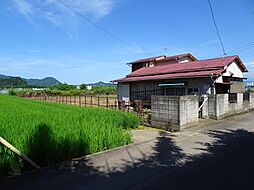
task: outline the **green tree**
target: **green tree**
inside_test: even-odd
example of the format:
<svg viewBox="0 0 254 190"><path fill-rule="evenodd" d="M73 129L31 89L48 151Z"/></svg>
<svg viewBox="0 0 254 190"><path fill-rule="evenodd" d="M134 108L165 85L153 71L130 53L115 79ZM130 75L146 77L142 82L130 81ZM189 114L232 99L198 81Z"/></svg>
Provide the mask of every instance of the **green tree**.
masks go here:
<svg viewBox="0 0 254 190"><path fill-rule="evenodd" d="M67 91L74 90L77 88L73 85L69 85L66 83L62 83L64 84L59 84L54 86L48 87L52 90Z"/></svg>
<svg viewBox="0 0 254 190"><path fill-rule="evenodd" d="M80 90L86 90L87 89L87 85L83 83L80 85Z"/></svg>

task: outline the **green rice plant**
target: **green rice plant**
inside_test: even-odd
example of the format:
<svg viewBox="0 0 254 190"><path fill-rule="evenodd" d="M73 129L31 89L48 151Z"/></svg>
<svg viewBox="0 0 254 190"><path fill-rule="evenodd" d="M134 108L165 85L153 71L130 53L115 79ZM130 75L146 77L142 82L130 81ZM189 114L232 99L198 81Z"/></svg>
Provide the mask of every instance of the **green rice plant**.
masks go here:
<svg viewBox="0 0 254 190"><path fill-rule="evenodd" d="M6 95L0 95L0 135L27 156L40 166L44 166L56 163L73 158L113 148L131 143L131 134L125 129L138 127L139 119L135 114L131 113L122 112L115 110L108 110L99 108L81 107L55 103L51 103L25 99ZM0 145L0 176L4 176L8 175L17 174L31 168L25 162L20 159L4 146Z"/></svg>

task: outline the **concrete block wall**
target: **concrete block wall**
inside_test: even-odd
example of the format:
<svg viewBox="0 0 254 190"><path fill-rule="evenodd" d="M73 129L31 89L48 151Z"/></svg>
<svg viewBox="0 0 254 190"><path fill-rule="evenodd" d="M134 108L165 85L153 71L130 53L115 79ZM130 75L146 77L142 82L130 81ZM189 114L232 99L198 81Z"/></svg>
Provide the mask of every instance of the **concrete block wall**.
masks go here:
<svg viewBox="0 0 254 190"><path fill-rule="evenodd" d="M250 109L254 108L254 93L249 93L249 98L250 102L249 100L250 104L249 102Z"/></svg>
<svg viewBox="0 0 254 190"><path fill-rule="evenodd" d="M243 110L244 106L243 108L243 93L237 93L237 112L239 110Z"/></svg>
<svg viewBox="0 0 254 190"><path fill-rule="evenodd" d="M180 97L174 96L152 96L151 99L151 125L157 128L159 128L169 130L169 129L178 130L179 116L179 101Z"/></svg>
<svg viewBox="0 0 254 190"><path fill-rule="evenodd" d="M182 129L187 127L191 125L197 124L198 122L198 115L199 101L198 96L181 96L179 100L179 124L181 128Z"/></svg>
<svg viewBox="0 0 254 190"><path fill-rule="evenodd" d="M152 96L151 101L151 125L154 127L169 130L179 130L181 129L198 123L198 97L196 96Z"/></svg>
<svg viewBox="0 0 254 190"><path fill-rule="evenodd" d="M151 125L157 128L169 130L180 130L184 128L198 124L198 116L199 100L197 96L151 96ZM214 119L220 119L243 112L253 109L254 111L254 93L249 93L249 101L243 101L243 93L237 93L237 103L229 103L229 95L225 94L209 95L208 100L204 105L203 109L203 117L208 117Z"/></svg>
<svg viewBox="0 0 254 190"><path fill-rule="evenodd" d="M229 103L228 98L228 94L221 94L213 95L209 95L208 106L208 114L209 118L216 119L220 119L237 114L238 113L247 111L250 109L254 108L254 93L250 93L249 96L249 101L243 101L243 93L237 93L237 102L233 103Z"/></svg>
<svg viewBox="0 0 254 190"><path fill-rule="evenodd" d="M198 105L201 106L203 104L202 108L201 109L201 115L200 115L202 119L208 119L209 117L209 106L208 95L202 95L202 98L201 96L199 102L202 103Z"/></svg>
<svg viewBox="0 0 254 190"><path fill-rule="evenodd" d="M228 94L217 94L216 97L216 119L220 119L224 117L224 116L229 110Z"/></svg>
<svg viewBox="0 0 254 190"><path fill-rule="evenodd" d="M217 119L216 116L216 95L209 95L208 98L208 117L210 118Z"/></svg>

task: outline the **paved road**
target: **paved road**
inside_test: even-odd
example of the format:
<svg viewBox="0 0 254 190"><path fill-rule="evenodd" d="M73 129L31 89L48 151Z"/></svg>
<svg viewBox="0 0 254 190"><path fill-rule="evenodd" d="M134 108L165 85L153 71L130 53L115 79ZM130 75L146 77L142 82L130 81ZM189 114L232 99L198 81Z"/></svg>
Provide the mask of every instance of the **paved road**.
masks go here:
<svg viewBox="0 0 254 190"><path fill-rule="evenodd" d="M242 190L254 189L254 112L238 116L221 121L211 122L204 121L199 127L191 128L174 134L153 130L138 130L133 132L133 136L135 144L87 157L77 159L54 166L27 173L20 176L6 179L0 181L0 189L32 189L111 189L175 189L179 190L198 189L244 189Z"/></svg>

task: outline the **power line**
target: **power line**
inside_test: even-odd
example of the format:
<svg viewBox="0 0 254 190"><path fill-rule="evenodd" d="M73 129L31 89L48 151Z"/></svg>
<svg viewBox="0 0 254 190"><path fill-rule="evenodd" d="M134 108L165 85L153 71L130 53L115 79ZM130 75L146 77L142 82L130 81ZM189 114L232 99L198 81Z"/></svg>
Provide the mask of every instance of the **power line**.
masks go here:
<svg viewBox="0 0 254 190"><path fill-rule="evenodd" d="M244 49L240 51L238 51L238 53L242 52L240 53L248 51L254 48L254 43L253 45L248 47L248 49Z"/></svg>
<svg viewBox="0 0 254 190"><path fill-rule="evenodd" d="M227 55L225 49L222 39L220 35L218 26L217 26L215 17L214 13L210 0L208 0L209 5L213 21L214 25L216 29L217 35L219 39L223 52L224 56L226 56Z"/></svg>
<svg viewBox="0 0 254 190"><path fill-rule="evenodd" d="M135 49L139 51L141 51L132 45L121 39L112 33L108 31L99 25L92 21L87 17L80 13L76 10L70 6L66 4L61 0L57 0L57 2L58 2L75 13L76 14L80 16L80 17L84 19L91 24L97 28L110 36L115 39L127 46L133 49Z"/></svg>
<svg viewBox="0 0 254 190"><path fill-rule="evenodd" d="M240 50L244 48L251 47L254 45L254 42L247 42L249 43L245 43L239 46L233 48L227 49L227 52L230 52Z"/></svg>
<svg viewBox="0 0 254 190"><path fill-rule="evenodd" d="M254 10L253 10L250 8L244 3L240 0L238 0L239 3L247 9L253 14L254 14Z"/></svg>

